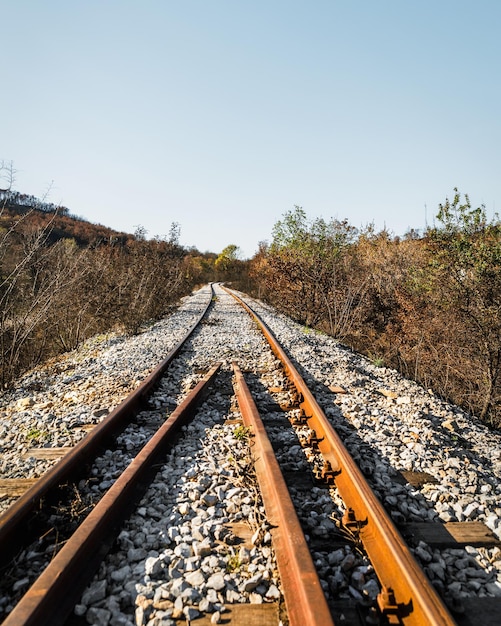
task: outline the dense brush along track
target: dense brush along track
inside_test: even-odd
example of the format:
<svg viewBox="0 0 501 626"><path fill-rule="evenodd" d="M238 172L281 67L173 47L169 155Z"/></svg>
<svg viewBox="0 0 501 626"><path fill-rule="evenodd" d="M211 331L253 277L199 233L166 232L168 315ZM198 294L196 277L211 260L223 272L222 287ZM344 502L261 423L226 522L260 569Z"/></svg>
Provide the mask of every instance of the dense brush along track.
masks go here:
<svg viewBox="0 0 501 626"><path fill-rule="evenodd" d="M131 339L115 336L96 338L79 350L24 377L11 395L5 395L0 420L0 564L1 568L0 617L7 624L92 624L166 626L178 623L277 624L496 624L501 611L501 468L500 437L428 391L344 348L331 338L303 328L264 305L239 294L253 309L247 312L233 295L218 285L206 287L185 299L174 314ZM147 376L154 376L125 411L126 398ZM284 348L272 350L265 337L269 328ZM56 480L56 473L73 454L74 459ZM161 372L150 373L172 351ZM139 483L131 474L141 463ZM185 338L178 353L173 350Z"/></svg>

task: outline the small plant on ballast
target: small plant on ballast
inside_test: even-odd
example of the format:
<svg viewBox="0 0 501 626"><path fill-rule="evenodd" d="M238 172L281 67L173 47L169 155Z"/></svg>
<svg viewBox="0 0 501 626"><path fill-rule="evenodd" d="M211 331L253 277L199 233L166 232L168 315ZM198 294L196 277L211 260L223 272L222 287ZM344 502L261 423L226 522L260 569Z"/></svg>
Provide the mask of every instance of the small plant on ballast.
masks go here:
<svg viewBox="0 0 501 626"><path fill-rule="evenodd" d="M370 359L372 363L375 367L381 368L385 366L385 361L383 356L379 355L369 354Z"/></svg>
<svg viewBox="0 0 501 626"><path fill-rule="evenodd" d="M242 564L242 563L238 554L232 554L231 557L230 555L226 564L226 572L231 573L239 570Z"/></svg>
<svg viewBox="0 0 501 626"><path fill-rule="evenodd" d="M47 438L49 433L46 431L35 428L31 428L26 435L26 439L31 443L39 443L43 440Z"/></svg>
<svg viewBox="0 0 501 626"><path fill-rule="evenodd" d="M249 438L251 430L250 427L248 427L241 425L237 425L233 432L234 437L238 440L241 441L247 440Z"/></svg>

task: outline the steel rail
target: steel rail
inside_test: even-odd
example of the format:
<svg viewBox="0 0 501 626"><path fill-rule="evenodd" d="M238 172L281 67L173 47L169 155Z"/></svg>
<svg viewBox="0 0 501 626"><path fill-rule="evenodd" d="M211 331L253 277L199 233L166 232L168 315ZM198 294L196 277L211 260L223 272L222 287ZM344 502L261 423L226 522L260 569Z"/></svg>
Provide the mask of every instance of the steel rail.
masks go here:
<svg viewBox="0 0 501 626"><path fill-rule="evenodd" d="M218 362L196 386L170 416L120 476L70 538L4 621L2 626L58 626L64 623L104 556L103 546L107 547L119 524L130 510L132 501L137 497L139 482L142 490L148 473L182 426L188 422L203 399L222 365Z"/></svg>
<svg viewBox="0 0 501 626"><path fill-rule="evenodd" d="M25 533L24 527L31 512L46 494L51 489L67 480L72 473L78 471L87 460L95 455L108 437L114 432L116 428L140 410L146 397L157 383L205 316L211 304L213 295L213 288L211 284L210 298L203 311L194 323L178 343L147 378L128 396L118 406L66 455L47 472L0 516L0 571L7 566Z"/></svg>
<svg viewBox="0 0 501 626"><path fill-rule="evenodd" d="M251 429L252 437L250 443L254 458L254 465L262 496L268 522L272 527L271 532L290 626L333 626L334 624L324 593L289 492L257 408L241 371L237 364L233 363L235 379L234 388L244 424Z"/></svg>
<svg viewBox="0 0 501 626"><path fill-rule="evenodd" d="M382 590L377 599L379 608L390 624L399 624L407 626L430 625L452 626L456 623L411 553L400 534L365 479L363 475L297 370L271 331L252 308L230 290L222 288L234 297L254 319L267 339L274 353L282 363L287 376L296 389L300 399L300 406L303 411L309 427L315 431L319 450L327 464L323 475L327 479L333 479L347 508L343 523L360 537L382 586Z"/></svg>

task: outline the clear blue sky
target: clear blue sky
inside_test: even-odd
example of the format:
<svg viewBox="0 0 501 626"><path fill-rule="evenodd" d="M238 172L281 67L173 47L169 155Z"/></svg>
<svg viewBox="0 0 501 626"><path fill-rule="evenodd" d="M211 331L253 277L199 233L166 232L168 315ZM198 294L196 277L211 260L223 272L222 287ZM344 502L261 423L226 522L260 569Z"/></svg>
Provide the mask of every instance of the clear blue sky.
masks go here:
<svg viewBox="0 0 501 626"><path fill-rule="evenodd" d="M489 213L501 210L501 2L497 0L252 0L0 0L1 39L0 160L12 161L18 171L14 189L41 197L54 180L48 199L89 220L131 233L141 224L151 236L167 235L172 221L181 224L181 244L219 253L230 242L241 247L244 256L252 256L261 240L270 240L273 224L297 204L311 217L347 219L356 227L372 222L397 234L432 223L438 205L458 187L477 206L484 202Z"/></svg>

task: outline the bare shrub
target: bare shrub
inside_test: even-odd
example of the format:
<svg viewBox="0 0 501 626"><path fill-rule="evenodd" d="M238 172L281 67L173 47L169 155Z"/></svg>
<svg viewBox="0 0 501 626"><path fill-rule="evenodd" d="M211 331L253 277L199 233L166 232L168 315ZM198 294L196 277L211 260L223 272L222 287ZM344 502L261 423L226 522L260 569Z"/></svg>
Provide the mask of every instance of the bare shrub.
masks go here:
<svg viewBox="0 0 501 626"><path fill-rule="evenodd" d="M130 333L137 332L144 323L162 317L174 302L190 288L184 272L185 250L178 245L177 230L173 228L170 239L147 241L143 235L103 239L95 246L79 246L75 239L54 236L53 226L57 216L57 208L51 213L24 206L19 214L5 211L8 194L2 191L0 211L0 381L3 387L8 386L20 374L45 359L61 352L75 348L80 342L93 334L119 327ZM14 174L6 165L0 163L0 179L11 183Z"/></svg>
<svg viewBox="0 0 501 626"><path fill-rule="evenodd" d="M413 233L403 239L393 237L386 231L377 232L370 226L359 234L345 222L307 221L305 213L298 206L275 225L273 243L269 246L263 244L251 263L251 277L259 283L256 293L301 323L323 329L352 347L405 374L495 426L501 426L501 224L498 218L488 221L483 207L475 209L455 191L454 199L439 206L438 225L420 237Z"/></svg>

